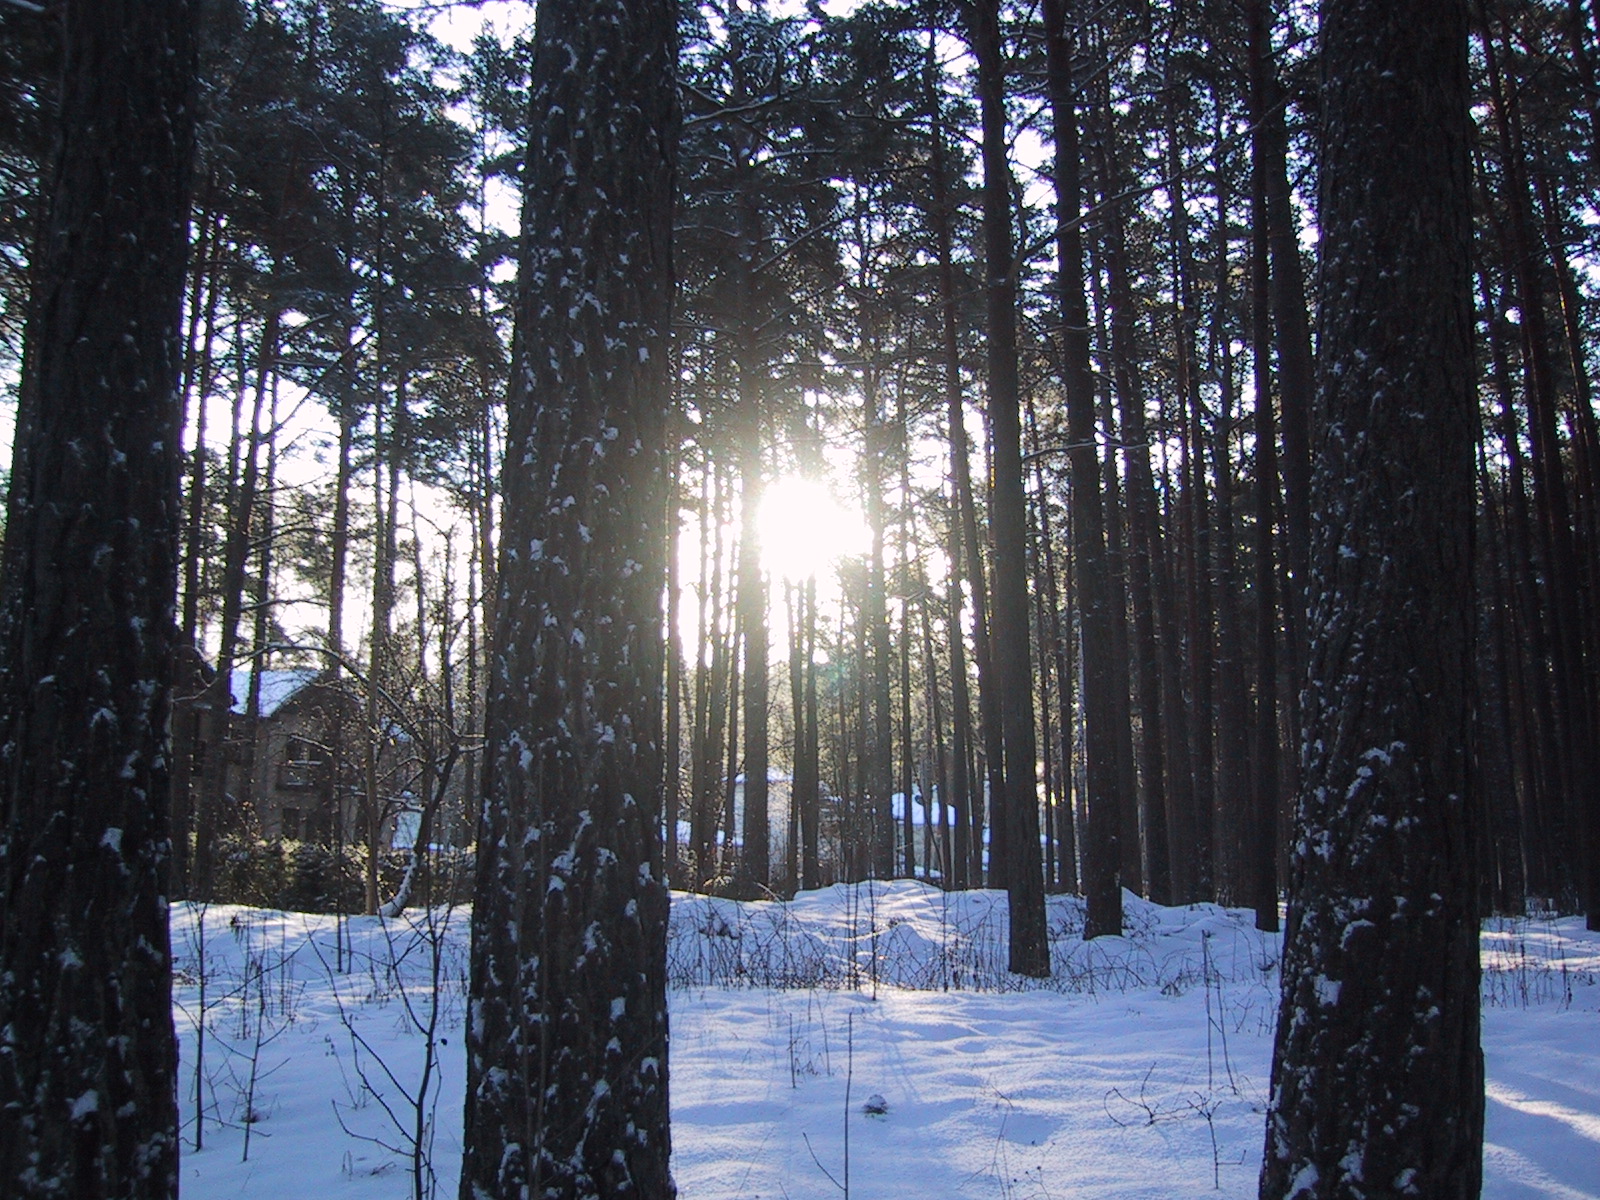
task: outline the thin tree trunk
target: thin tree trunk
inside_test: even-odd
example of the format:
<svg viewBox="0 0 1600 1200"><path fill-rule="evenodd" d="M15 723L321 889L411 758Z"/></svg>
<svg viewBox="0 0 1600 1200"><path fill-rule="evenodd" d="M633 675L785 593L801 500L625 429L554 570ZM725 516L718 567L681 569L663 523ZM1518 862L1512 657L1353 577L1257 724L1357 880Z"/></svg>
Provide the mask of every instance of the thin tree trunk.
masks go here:
<svg viewBox="0 0 1600 1200"><path fill-rule="evenodd" d="M1175 903L1169 834L1169 773L1166 726L1169 706L1164 702L1156 628L1155 543L1159 538L1155 489L1148 448L1149 434L1144 407L1144 394L1134 361L1132 324L1135 307L1129 279L1123 211L1119 205L1105 212L1104 250L1111 317L1112 373L1121 425L1127 521L1126 578L1133 624L1130 650L1138 700L1139 768L1149 896L1158 903ZM1105 189L1115 195L1124 188L1123 171L1111 152L1111 138L1101 138L1099 147Z"/></svg>
<svg viewBox="0 0 1600 1200"><path fill-rule="evenodd" d="M1516 109L1502 81L1494 39L1484 30L1481 43L1489 77L1500 154L1506 178L1503 198L1507 204L1510 266L1517 285L1521 321L1526 398L1529 409L1530 456L1539 536L1545 555L1553 641L1555 696L1571 788L1567 799L1583 841L1578 855L1580 896L1590 930L1600 930L1600 778L1596 777L1597 743L1590 678L1584 669L1579 567L1573 532L1572 511L1559 435L1543 284L1536 259L1525 157Z"/></svg>
<svg viewBox="0 0 1600 1200"><path fill-rule="evenodd" d="M1247 863L1244 834L1251 808L1248 780L1248 685L1244 661L1244 624L1239 607L1238 541L1234 515L1236 479L1231 446L1237 404L1237 385L1232 350L1233 332L1229 318L1234 302L1229 284L1230 246L1227 234L1231 197L1223 186L1217 187L1216 302L1212 328L1219 409L1212 431L1212 475L1214 479L1213 552L1216 629L1214 664L1217 702L1216 741L1217 748L1216 849L1218 899L1237 905L1253 896L1243 871ZM1221 143L1221 113L1217 140Z"/></svg>
<svg viewBox="0 0 1600 1200"><path fill-rule="evenodd" d="M663 767L664 777L665 868L667 887L683 887L679 837L682 796L681 744L682 737L681 694L683 651L680 623L681 603L680 564L681 456L682 440L679 428L682 413L674 408L669 424L669 447L672 453L669 461L664 526L666 541L666 605L667 656L664 672L665 716Z"/></svg>
<svg viewBox="0 0 1600 1200"><path fill-rule="evenodd" d="M229 806L234 731L232 677L238 659L239 629L243 613L246 571L259 484L261 426L270 375L275 369L280 319L276 311L269 313L261 331L254 368L255 380L249 428L241 439L242 463L223 554L222 588L223 596L215 681L211 690L208 743L196 809L195 847L191 891L196 899L210 900L214 886L214 859L219 827L234 817Z"/></svg>
<svg viewBox="0 0 1600 1200"><path fill-rule="evenodd" d="M998 0L980 0L975 6L973 48L977 59L983 128L984 214L988 342L988 403L993 451L990 523L996 564L993 577L994 663L1003 737L1004 787L992 804L996 859L1005 861L1004 878L1009 900L1009 969L1016 973L1045 978L1050 970L1039 840L1039 820L1026 569L1026 514L1021 453L1020 389L1016 341L1016 265L1011 225L1011 176L1007 153Z"/></svg>
<svg viewBox="0 0 1600 1200"><path fill-rule="evenodd" d="M937 278L940 307L940 355L951 472L946 551L950 562L946 615L952 692L951 805L956 826L950 886L963 889L982 882L980 800L969 785L972 740L971 707L963 623L963 581L972 580L975 605L975 642L987 646L983 600L982 566L978 551L962 393L957 297L954 264L954 221L943 109L935 81L937 37L930 32L925 63L926 92L934 116L930 152L932 196L930 216L935 228L938 258Z"/></svg>
<svg viewBox="0 0 1600 1200"><path fill-rule="evenodd" d="M1249 872L1256 927L1265 932L1279 932L1278 893L1276 876L1281 769L1277 696L1279 624L1277 618L1276 519L1279 508L1278 465L1271 368L1270 263L1266 212L1265 154L1260 137L1252 140L1251 347L1253 373L1255 460L1255 569L1254 576L1257 650L1251 781ZM1260 33L1252 22L1252 95L1259 111L1259 60L1266 52L1254 41ZM1259 9L1261 0L1253 0L1252 9ZM1252 11L1251 22L1260 18Z"/></svg>
<svg viewBox="0 0 1600 1200"><path fill-rule="evenodd" d="M1084 874L1087 905L1084 937L1120 935L1122 928L1120 808L1116 792L1116 745L1111 620L1099 462L1095 434L1095 404L1081 224L1080 151L1072 67L1074 49L1063 0L1046 0L1043 8L1048 62L1048 81L1055 145L1058 292L1071 476L1072 563L1079 608L1087 814Z"/></svg>
<svg viewBox="0 0 1600 1200"><path fill-rule="evenodd" d="M737 871L741 894L750 899L765 893L770 887L770 840L768 798L768 710L769 688L768 655L768 586L762 565L758 517L763 488L759 419L752 415L742 460L738 595L739 619L743 650L743 839Z"/></svg>

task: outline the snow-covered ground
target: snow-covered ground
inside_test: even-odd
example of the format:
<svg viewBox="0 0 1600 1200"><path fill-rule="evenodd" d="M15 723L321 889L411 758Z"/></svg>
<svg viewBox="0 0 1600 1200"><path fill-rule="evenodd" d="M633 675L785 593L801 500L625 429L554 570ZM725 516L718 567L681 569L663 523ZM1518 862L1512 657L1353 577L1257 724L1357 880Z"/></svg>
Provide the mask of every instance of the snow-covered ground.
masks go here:
<svg viewBox="0 0 1600 1200"><path fill-rule="evenodd" d="M1254 1197L1276 1000L1278 939L1255 933L1247 913L1208 906L1164 909L1127 897L1128 936L1083 943L1080 901L1051 899L1053 978L1026 982L1004 972L1005 902L997 893L949 894L903 881L807 893L790 903L745 904L675 895L670 953L674 1174L685 1199L754 1198L860 1197ZM181 1187L186 1200L317 1195L397 1200L410 1194L418 1163L442 1196L453 1196L459 1163L468 918L465 910L346 920L219 906L182 906L172 916L185 1146ZM1600 938L1566 918L1489 923L1484 933L1484 1041L1489 1079L1485 1198L1600 1198Z"/></svg>

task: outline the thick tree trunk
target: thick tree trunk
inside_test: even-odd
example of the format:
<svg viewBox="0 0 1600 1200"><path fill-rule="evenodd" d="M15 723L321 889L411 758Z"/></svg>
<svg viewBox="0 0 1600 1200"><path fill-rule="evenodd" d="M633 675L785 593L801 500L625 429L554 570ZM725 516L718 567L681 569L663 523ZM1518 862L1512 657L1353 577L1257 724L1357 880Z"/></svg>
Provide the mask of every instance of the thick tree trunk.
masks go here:
<svg viewBox="0 0 1600 1200"><path fill-rule="evenodd" d="M167 900L170 847L168 751L179 526L181 307L193 148L196 13L184 0L96 3L69 0L60 13L66 44L48 214L36 250L23 391L34 398L20 422L6 532L0 642L0 974L0 1185L9 1197L91 1200L172 1200L177 1194L177 1117Z"/></svg>
<svg viewBox="0 0 1600 1200"><path fill-rule="evenodd" d="M504 527L489 713L489 760L478 840L461 1197L670 1197L665 972L667 896L661 843L662 599L668 539L664 530L676 106L676 7L661 0L599 0L581 8L548 0L538 8L530 103L534 119L524 178L527 198L517 317L521 332L510 397Z"/></svg>
<svg viewBox="0 0 1600 1200"><path fill-rule="evenodd" d="M1473 657L1474 390L1466 5L1460 0L1328 0L1322 26L1320 426L1313 479L1311 647L1282 994L1261 1189L1263 1198L1329 1198L1379 1194L1474 1200L1481 1186L1484 1106L1474 851L1477 808L1470 794Z"/></svg>

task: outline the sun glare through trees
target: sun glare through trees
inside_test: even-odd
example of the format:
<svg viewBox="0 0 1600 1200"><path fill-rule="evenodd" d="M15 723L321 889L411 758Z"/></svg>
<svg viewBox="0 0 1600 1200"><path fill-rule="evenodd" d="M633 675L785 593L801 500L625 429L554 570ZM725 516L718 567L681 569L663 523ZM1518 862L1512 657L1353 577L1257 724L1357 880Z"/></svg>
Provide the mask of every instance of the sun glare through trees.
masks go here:
<svg viewBox="0 0 1600 1200"><path fill-rule="evenodd" d="M1473 1192L1483 1090L1472 1067L1475 919L1600 918L1600 0L1263 0L1178 4L1011 0L0 0L0 431L14 429L0 557L0 1165L38 1162L29 1199L69 1188L166 1200L176 1141L199 1143L216 1106L195 1082L193 1128L171 1129L170 1037L128 1041L166 1016L122 1004L171 980L159 935L173 902L326 915L337 973L351 969L350 927L474 905L465 1155L468 1193L668 1194L665 927L680 907L709 914L686 945L745 956L719 904L782 915L826 894L842 903L874 986L896 942L854 900L890 889L1004 916L984 932L1021 992L1061 986L1075 959L1134 936L1148 914L1227 911L1261 935L1264 986L1285 990L1270 1186L1321 1195L1374 1169L1440 1194ZM1414 1095L1467 1092L1438 1182L1401 1163ZM126 1103L152 1115L141 1134L112 1128ZM89 1027L61 1066L52 1029ZM149 1188L116 1178L142 1156ZM1430 1098L1420 1134L1448 1123Z"/></svg>
<svg viewBox="0 0 1600 1200"><path fill-rule="evenodd" d="M858 510L849 509L836 491L824 482L800 476L784 476L766 485L758 520L763 565L774 578L800 583L810 578L826 580L830 572L844 561L865 555L871 548L871 533Z"/></svg>

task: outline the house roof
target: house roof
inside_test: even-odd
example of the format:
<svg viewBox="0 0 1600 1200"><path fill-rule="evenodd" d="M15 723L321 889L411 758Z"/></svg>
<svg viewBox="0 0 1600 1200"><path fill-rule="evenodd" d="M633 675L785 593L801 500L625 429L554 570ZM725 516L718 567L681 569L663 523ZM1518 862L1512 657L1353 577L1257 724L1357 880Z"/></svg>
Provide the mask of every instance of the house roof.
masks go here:
<svg viewBox="0 0 1600 1200"><path fill-rule="evenodd" d="M261 717L270 717L304 688L316 680L321 673L314 668L293 668L261 672L260 713ZM237 668L232 672L231 689L233 699L232 712L243 715L246 710L252 673L249 669Z"/></svg>

